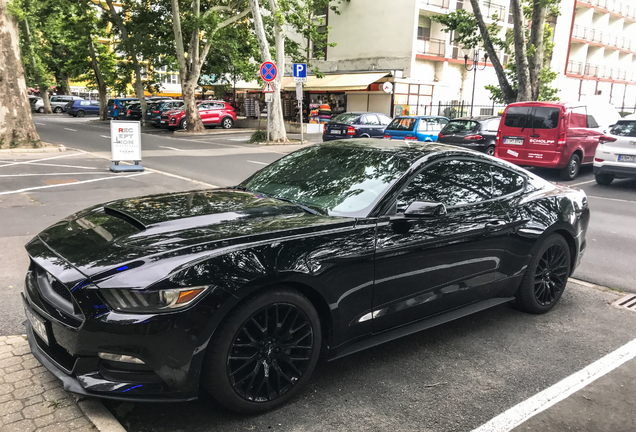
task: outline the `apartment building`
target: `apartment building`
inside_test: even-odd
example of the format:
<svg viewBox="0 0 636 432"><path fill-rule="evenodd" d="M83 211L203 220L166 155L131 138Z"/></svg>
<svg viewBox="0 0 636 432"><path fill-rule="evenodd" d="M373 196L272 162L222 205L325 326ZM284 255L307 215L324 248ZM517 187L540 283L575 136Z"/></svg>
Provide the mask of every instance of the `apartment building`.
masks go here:
<svg viewBox="0 0 636 432"><path fill-rule="evenodd" d="M636 0L561 0L561 15L558 19L555 31L555 40L569 42L556 44L551 65L559 74L557 85L561 90L560 96L562 100L581 101L592 98L613 104L616 108L636 106Z"/></svg>

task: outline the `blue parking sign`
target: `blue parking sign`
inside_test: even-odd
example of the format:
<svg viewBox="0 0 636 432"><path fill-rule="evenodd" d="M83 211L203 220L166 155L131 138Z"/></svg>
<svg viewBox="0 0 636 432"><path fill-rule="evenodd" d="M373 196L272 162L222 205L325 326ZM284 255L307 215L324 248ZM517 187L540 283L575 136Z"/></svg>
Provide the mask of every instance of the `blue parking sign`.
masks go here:
<svg viewBox="0 0 636 432"><path fill-rule="evenodd" d="M303 63L294 63L293 66L293 72L294 82L305 82L307 78L307 65Z"/></svg>

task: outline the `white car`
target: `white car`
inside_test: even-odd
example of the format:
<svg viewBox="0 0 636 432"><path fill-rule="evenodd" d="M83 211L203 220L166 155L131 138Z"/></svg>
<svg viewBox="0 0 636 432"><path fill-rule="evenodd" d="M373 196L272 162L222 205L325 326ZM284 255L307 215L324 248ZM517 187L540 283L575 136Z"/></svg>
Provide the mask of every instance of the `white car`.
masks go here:
<svg viewBox="0 0 636 432"><path fill-rule="evenodd" d="M77 96L61 95L56 95L50 97L51 108L54 113L60 113L64 112L67 103L76 100L82 100L82 98ZM44 104L41 98L34 103L34 110L40 113L44 113Z"/></svg>
<svg viewBox="0 0 636 432"><path fill-rule="evenodd" d="M632 120L621 119L605 135L600 138L599 144L596 150L593 169L595 176L596 182L601 185L609 185L616 178L636 178L636 119Z"/></svg>

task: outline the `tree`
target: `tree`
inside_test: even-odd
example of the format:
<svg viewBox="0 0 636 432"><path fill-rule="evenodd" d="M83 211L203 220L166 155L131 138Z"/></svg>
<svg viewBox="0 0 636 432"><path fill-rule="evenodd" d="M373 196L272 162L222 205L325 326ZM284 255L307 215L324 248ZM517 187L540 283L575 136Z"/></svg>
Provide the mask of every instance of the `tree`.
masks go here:
<svg viewBox="0 0 636 432"><path fill-rule="evenodd" d="M455 42L469 49L482 45L488 54L496 73L499 83L498 95L506 104L517 101L534 100L551 93L544 86L550 84L544 80L554 76L544 69L544 61L549 55L546 51L546 19L548 15L558 14L557 7L561 0L511 0L510 5L514 25L511 39L503 40L497 36L500 29L496 24L497 16L492 16L494 23L487 25L481 11L479 0L470 0L473 8L473 15L461 10L444 15L433 16L432 19L446 25L445 32L455 31ZM506 72L497 55L496 47L514 53L515 70L512 74ZM526 20L531 20L530 28L525 24ZM515 46L513 50L509 49L511 45Z"/></svg>
<svg viewBox="0 0 636 432"><path fill-rule="evenodd" d="M290 57L296 62L309 62L309 52L305 51L296 40L287 36L286 29L290 28L295 33L314 43L316 50L313 54L320 59L319 48L329 45L336 45L327 43L328 30L322 18L313 18L316 11L324 11L328 8L338 14L337 6L346 0L268 0L264 14L258 0L249 0L253 18L254 28L262 61L272 61L272 52L274 53L278 74L272 85L274 89L274 100L270 107L270 130L271 140L275 142L283 142L287 141L280 93L285 70L286 56ZM325 27L325 32L317 31L321 27ZM270 44L270 40L274 42L273 50Z"/></svg>
<svg viewBox="0 0 636 432"><path fill-rule="evenodd" d="M185 110L185 119L188 132L195 132L204 130L204 126L201 120L195 100L195 90L198 84L203 66L213 43L221 39L218 33L227 27L235 25L246 18L250 11L246 6L243 0L233 1L219 0L205 2L203 13L200 0L185 1L181 0L171 0L172 22L176 51L176 57L178 62Z"/></svg>
<svg viewBox="0 0 636 432"><path fill-rule="evenodd" d="M13 15L9 14L7 7L7 0L0 0L0 143L0 148L11 147L34 146L38 144L40 139L32 119L31 110L27 95L25 76L20 56L18 25Z"/></svg>

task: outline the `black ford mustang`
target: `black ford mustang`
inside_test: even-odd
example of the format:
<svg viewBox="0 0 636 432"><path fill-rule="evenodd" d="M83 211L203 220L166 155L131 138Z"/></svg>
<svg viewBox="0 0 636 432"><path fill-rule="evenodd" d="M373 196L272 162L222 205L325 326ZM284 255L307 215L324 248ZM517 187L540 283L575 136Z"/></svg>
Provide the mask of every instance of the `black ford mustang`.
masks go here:
<svg viewBox="0 0 636 432"><path fill-rule="evenodd" d="M550 183L522 169L489 156L444 145L363 139L352 142L334 142L301 149L262 169L237 187L162 195L116 201L82 211L44 230L26 246L31 259L24 295L28 338L34 355L63 382L67 391L101 397L142 401L190 400L197 397L200 384L229 409L244 412L264 411L280 405L298 393L307 382L321 353L330 360L512 300L520 309L533 313L545 313L557 303L584 250L589 211L585 193Z"/></svg>

